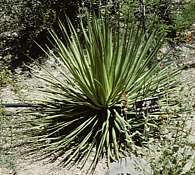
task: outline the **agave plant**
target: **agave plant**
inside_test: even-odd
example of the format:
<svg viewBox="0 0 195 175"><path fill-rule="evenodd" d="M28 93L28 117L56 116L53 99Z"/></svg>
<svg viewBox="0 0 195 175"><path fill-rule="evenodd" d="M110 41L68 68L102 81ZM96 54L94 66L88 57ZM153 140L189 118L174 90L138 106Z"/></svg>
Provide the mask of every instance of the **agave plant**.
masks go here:
<svg viewBox="0 0 195 175"><path fill-rule="evenodd" d="M99 160L104 156L109 164L112 161L117 160L130 154L133 150L134 141L133 137L136 131L136 127L140 126L143 120L139 119L134 108L135 101L151 97L159 97L168 91L173 87L175 72L172 72L168 77L169 68L162 68L159 62L154 60L163 41L161 36L157 37L157 31L151 32L147 31L147 37L144 31L134 24L121 24L113 29L108 19L102 17L98 18L93 17L87 20L87 26L81 19L80 26L81 32L77 31L68 19L68 31L60 21L59 25L63 34L59 36L52 30L50 31L54 44L55 52L45 51L48 56L56 59L59 64L57 68L59 75L55 76L52 72L42 68L45 74L37 77L45 82L45 87L39 90L46 94L47 98L38 102L42 107L40 111L35 111L36 118L33 119L34 137L39 145L37 149L41 150L43 157L54 155L61 158L61 163L66 166L71 164L80 163L82 168L88 159L92 158L90 169L94 170Z"/></svg>

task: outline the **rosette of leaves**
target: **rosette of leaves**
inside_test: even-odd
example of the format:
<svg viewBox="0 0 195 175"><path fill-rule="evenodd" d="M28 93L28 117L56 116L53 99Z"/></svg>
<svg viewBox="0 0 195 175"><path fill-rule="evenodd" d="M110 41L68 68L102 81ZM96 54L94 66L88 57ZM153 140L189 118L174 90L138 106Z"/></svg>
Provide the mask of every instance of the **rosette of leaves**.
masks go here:
<svg viewBox="0 0 195 175"><path fill-rule="evenodd" d="M119 24L113 28L110 24L108 19L101 17L87 17L87 25L84 27L82 19L80 24L81 32L76 30L68 19L68 30L60 21L59 24L63 35L58 35L52 30L50 31L53 41L55 51L44 51L48 56L56 59L58 63L57 69L59 72L59 76L55 76L50 70L42 69L43 74L36 76L40 79L44 81L44 87L39 90L48 97L38 102L42 107L31 114L36 116L33 120L33 138L38 145L33 151L40 150L43 158L50 157L55 155L55 158L61 157L61 164L65 166L72 165L79 163L84 166L89 158L92 158L90 170L94 170L98 162L101 158L105 157L109 165L111 161L117 160L130 154L134 149L134 141L133 137L141 126L150 121L146 116L140 119L134 109L134 105L135 101L154 96L159 98L170 90L175 86L175 77L177 71L171 71L169 67L163 68L156 59L157 53L163 42L162 36L156 37L157 32L155 31L145 33L142 29L138 28L136 24Z"/></svg>

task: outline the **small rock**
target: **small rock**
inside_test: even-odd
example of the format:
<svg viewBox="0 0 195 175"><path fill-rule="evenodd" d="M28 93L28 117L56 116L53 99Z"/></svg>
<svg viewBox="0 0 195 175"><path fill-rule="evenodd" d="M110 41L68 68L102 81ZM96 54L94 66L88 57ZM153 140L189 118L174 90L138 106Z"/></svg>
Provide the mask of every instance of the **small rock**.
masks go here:
<svg viewBox="0 0 195 175"><path fill-rule="evenodd" d="M144 159L133 156L125 158L124 158L119 161L120 162L115 162L111 164L110 169L107 171L105 175L153 175L153 172L149 164Z"/></svg>
<svg viewBox="0 0 195 175"><path fill-rule="evenodd" d="M195 30L195 24L192 24L192 30Z"/></svg>

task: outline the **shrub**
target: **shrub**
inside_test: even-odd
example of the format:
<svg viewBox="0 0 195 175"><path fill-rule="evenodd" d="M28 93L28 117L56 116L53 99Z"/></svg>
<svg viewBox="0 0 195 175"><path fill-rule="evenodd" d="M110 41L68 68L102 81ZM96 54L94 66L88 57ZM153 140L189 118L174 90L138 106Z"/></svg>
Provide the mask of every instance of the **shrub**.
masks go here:
<svg viewBox="0 0 195 175"><path fill-rule="evenodd" d="M185 33L188 28L192 25L194 21L193 20L195 16L194 10L195 4L193 0L178 1L170 0L148 0L142 1L122 1L121 15L122 13L124 17L128 15L128 11L131 11L131 17L136 19L140 24L143 28L148 28L148 26L152 25L159 26L161 30L159 31L165 33L167 42L172 45L177 44L184 41L185 37Z"/></svg>
<svg viewBox="0 0 195 175"><path fill-rule="evenodd" d="M5 0L3 6L1 6L1 14L2 18L0 20L0 54L4 55L11 54L12 57L10 61L12 70L18 66L21 66L23 62L31 60L28 57L34 58L38 58L42 53L40 48L35 44L33 40L37 41L41 44L42 41L47 42L47 29L54 25L55 25L57 18L61 16L65 13L71 16L72 22L76 18L78 6L77 8L77 2L71 3L71 1L66 1L58 0L50 1L40 0L42 1L34 0ZM72 11L71 13L70 8Z"/></svg>
<svg viewBox="0 0 195 175"><path fill-rule="evenodd" d="M66 166L80 162L83 167L91 155L92 159L90 169L94 170L98 162L102 157L106 157L109 166L110 161L117 160L128 155L135 150L135 143L137 139L145 138L147 129L153 126L157 126L155 123L156 119L137 113L134 109L134 104L136 100L142 100L151 97L161 97L175 86L175 80L173 77L178 73L167 67L162 69L157 61L151 67L150 62L155 59L159 49L163 41L162 36L156 37L157 31L148 31L147 40L144 31L133 24L119 24L115 32L110 24L108 19L103 17L97 18L93 17L89 18L87 14L87 29L84 28L82 20L80 26L83 35L81 41L78 33L69 20L67 19L71 36L60 21L59 25L63 34L58 36L54 31L50 31L52 37L54 41L55 53L50 50L44 52L50 57L55 58L60 65L57 69L59 72L59 76L54 76L50 70L42 69L42 75L37 77L45 82L45 87L39 90L47 96L46 100L36 101L43 107L38 110L31 112L34 117L32 121L33 128L30 132L33 136L35 144L39 144L32 151L41 150L41 158L50 157L54 154L56 158L62 156L61 164Z"/></svg>
<svg viewBox="0 0 195 175"><path fill-rule="evenodd" d="M161 24L161 32L165 32L167 35L167 40L171 43L179 42L183 40L185 36L184 34L186 29L192 24L194 17L194 2L190 1L186 3L175 4L171 5L174 2L165 0L161 1L148 0L143 4L139 1L122 0L120 1L90 1L78 0L73 2L69 0L52 0L47 1L43 0L40 1L36 0L5 0L4 4L1 8L0 37L0 48L1 46L0 52L8 49L10 54L12 55L11 64L11 68L15 68L20 65L25 61L30 61L29 57L37 59L42 52L32 40L36 40L39 44L47 42L47 35L48 37L47 29L52 26L56 27L57 32L57 24L56 22L58 18L63 19L64 13L71 18L71 22L76 26L78 21L77 17L79 13L79 7L85 7L90 12L98 14L100 9L103 11L108 8L110 17L115 19L116 15L120 14L124 20L130 14L131 18L138 21L147 28L149 25L153 24L155 19L155 23ZM2 54L7 54L7 51Z"/></svg>
<svg viewBox="0 0 195 175"><path fill-rule="evenodd" d="M181 88L174 92L174 98L172 95L171 100L175 99L175 105L171 106L167 106L168 114L164 118L163 123L160 127L160 134L158 139L156 138L151 139L147 147L148 152L144 155L147 155L147 160L149 160L152 167L155 175L162 175L160 174L167 175L191 175L195 173L195 166L194 162L195 158L194 151L194 139L193 134L194 136L193 125L193 102L192 93L194 89L189 85L184 84ZM169 101L169 99L166 100Z"/></svg>

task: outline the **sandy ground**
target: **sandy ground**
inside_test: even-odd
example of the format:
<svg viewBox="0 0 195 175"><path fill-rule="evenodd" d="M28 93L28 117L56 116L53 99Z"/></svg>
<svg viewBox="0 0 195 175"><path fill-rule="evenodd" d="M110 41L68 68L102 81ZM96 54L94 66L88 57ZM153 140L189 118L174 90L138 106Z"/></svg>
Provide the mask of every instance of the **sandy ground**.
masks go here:
<svg viewBox="0 0 195 175"><path fill-rule="evenodd" d="M57 161L54 163L48 163L47 160L35 162L31 157L27 157L20 155L20 150L16 149L12 149L7 154L12 156L11 160L7 160L7 156L5 155L6 162L3 166L0 159L0 175L85 175L87 174L87 168L92 160L88 161L85 168L81 171L78 166L70 169L57 166L59 162ZM17 103L35 99L39 93L36 91L37 87L40 87L40 82L37 81L36 78L29 78L27 74L18 75L18 81L16 87L9 86L3 89L2 90L0 95L2 103ZM6 113L12 115L7 117L11 119L9 119L9 125L15 124L15 122L19 122L18 117L23 117L17 114L21 112L21 109L11 108L7 108ZM98 164L94 175L104 175L107 170L106 164L101 160ZM12 140L7 140L2 142L4 147L14 144ZM49 69L56 73L54 68L49 67ZM8 164L14 164L14 168L13 166ZM2 146L1 143L0 141L0 146ZM13 172L17 172L16 174ZM7 129L10 130L10 128ZM43 98L45 97L40 97ZM1 133L0 136L1 138ZM1 154L1 149L0 152Z"/></svg>

